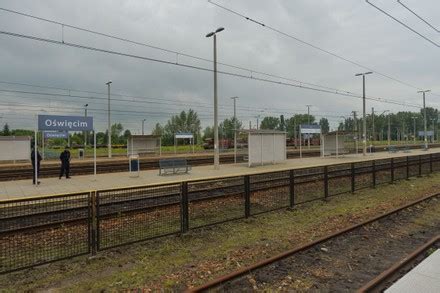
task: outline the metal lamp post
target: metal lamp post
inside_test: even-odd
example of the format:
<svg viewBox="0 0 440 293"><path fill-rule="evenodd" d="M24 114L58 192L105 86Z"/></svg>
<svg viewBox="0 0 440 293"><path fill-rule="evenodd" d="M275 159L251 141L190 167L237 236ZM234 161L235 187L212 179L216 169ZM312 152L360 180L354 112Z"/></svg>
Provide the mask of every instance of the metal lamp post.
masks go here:
<svg viewBox="0 0 440 293"><path fill-rule="evenodd" d="M365 75L372 74L372 72L366 72L364 73L359 73L354 75L357 76L362 76L363 80L363 155L365 156L367 151L366 132L366 108L365 81Z"/></svg>
<svg viewBox="0 0 440 293"><path fill-rule="evenodd" d="M307 109L308 121L308 125L310 125L310 107L313 105L306 105ZM310 134L308 134L308 149L310 149Z"/></svg>
<svg viewBox="0 0 440 293"><path fill-rule="evenodd" d="M112 153L111 134L111 123L110 110L111 112L110 105L110 84L113 82L111 81L110 81L105 84L108 86L108 158L110 158L112 157Z"/></svg>
<svg viewBox="0 0 440 293"><path fill-rule="evenodd" d="M147 119L143 119L142 122L142 135L144 135L144 124L146 120Z"/></svg>
<svg viewBox="0 0 440 293"><path fill-rule="evenodd" d="M87 131L84 131L84 150L86 149L87 143L88 135ZM85 117L87 117L87 110L88 104L86 104L84 105L85 109Z"/></svg>
<svg viewBox="0 0 440 293"><path fill-rule="evenodd" d="M430 92L430 90L421 90L423 91L418 91L418 93L422 93L423 95L423 101L424 119L424 141L425 149L429 148L428 147L427 138L427 118L426 111L425 98L425 94L426 92Z"/></svg>
<svg viewBox="0 0 440 293"><path fill-rule="evenodd" d="M234 163L237 163L237 126L236 109L236 99L237 101L238 97L231 97L232 101L233 99L234 109L234 117L233 115L234 121Z"/></svg>
<svg viewBox="0 0 440 293"><path fill-rule="evenodd" d="M220 168L219 152L219 148L218 125L218 109L217 86L217 60L216 37L217 33L218 33L224 30L225 29L221 27L216 30L216 31L208 33L206 36L207 38L212 37L213 37L213 44L214 50L213 48L214 60L214 166L215 170Z"/></svg>
<svg viewBox="0 0 440 293"><path fill-rule="evenodd" d="M414 145L416 142L416 135L417 137L416 132L416 121L417 117L415 116L412 117L413 121L413 128L414 138L413 136Z"/></svg>

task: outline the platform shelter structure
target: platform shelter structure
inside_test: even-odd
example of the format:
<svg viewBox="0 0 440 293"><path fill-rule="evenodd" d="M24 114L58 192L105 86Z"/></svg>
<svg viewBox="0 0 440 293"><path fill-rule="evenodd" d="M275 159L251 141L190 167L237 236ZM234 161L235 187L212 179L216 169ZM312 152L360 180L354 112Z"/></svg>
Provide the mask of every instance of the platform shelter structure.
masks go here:
<svg viewBox="0 0 440 293"><path fill-rule="evenodd" d="M260 165L280 163L286 161L287 157L286 140L286 132L273 130L240 130L239 132L247 134L247 155L248 167Z"/></svg>
<svg viewBox="0 0 440 293"><path fill-rule="evenodd" d="M78 132L87 131L93 131L94 143L94 175L96 178L96 133L93 126L93 117L77 116L48 115L37 115L36 128L34 134L34 151L35 159L37 158L38 142L38 132L62 132L66 133L78 131ZM35 185L38 186L38 172L36 167L35 170ZM44 133L43 135L43 142L44 140Z"/></svg>
<svg viewBox="0 0 440 293"><path fill-rule="evenodd" d="M17 161L29 161L30 157L31 137L27 136L0 136L0 161L13 161L14 163Z"/></svg>
<svg viewBox="0 0 440 293"><path fill-rule="evenodd" d="M355 145L356 139L351 133L344 131L334 131L326 134L322 136L321 152L322 156L334 156L338 157L345 154L354 153L356 149Z"/></svg>
<svg viewBox="0 0 440 293"><path fill-rule="evenodd" d="M135 155L141 156L147 154L156 154L158 153L161 157L161 135L131 135L127 140L127 157Z"/></svg>

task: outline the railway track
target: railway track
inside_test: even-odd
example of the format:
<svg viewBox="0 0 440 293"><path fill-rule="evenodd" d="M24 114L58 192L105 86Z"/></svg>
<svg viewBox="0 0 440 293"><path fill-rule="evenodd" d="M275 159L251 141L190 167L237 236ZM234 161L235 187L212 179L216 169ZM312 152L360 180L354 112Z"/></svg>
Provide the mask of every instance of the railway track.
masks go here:
<svg viewBox="0 0 440 293"><path fill-rule="evenodd" d="M0 167L0 181L6 181L26 179L32 179L32 169L30 164L14 168L10 168ZM112 161L102 161L97 164L97 173L100 174L115 172L123 172L128 170L128 161L119 159ZM91 175L94 171L94 167L92 162L84 163L81 162L71 163L71 175ZM213 155L187 155L188 163L194 166L199 166L213 164ZM56 162L51 164L42 165L40 173L41 178L57 177L59 174L59 166ZM153 170L159 168L159 158L150 159L141 159L140 164L141 170ZM234 163L234 158L232 153L230 154L222 154L220 158L220 164L230 164ZM303 157L316 157L320 155L320 149L305 149L303 152ZM287 154L287 159L299 158L299 150L295 149L288 149ZM387 151L385 146L381 146L379 147L374 147L373 152ZM237 155L237 162L244 162L244 155ZM412 149L416 149L420 147L417 145L408 145ZM397 146L397 149L402 149L406 146L405 145ZM438 147L440 144L432 144L431 147Z"/></svg>
<svg viewBox="0 0 440 293"><path fill-rule="evenodd" d="M30 164L29 165L17 167L12 169L8 168L0 168L0 181L6 181L28 179L32 179L32 168ZM100 174L116 172L123 172L128 170L128 161L119 159L120 160L108 161L102 161L97 164L97 173ZM94 167L92 162L84 163L78 162L71 164L70 172L73 176L78 175L91 175L94 171ZM213 156L209 155L202 156L200 155L188 155L187 158L189 164L193 166L199 166L213 164ZM52 164L42 165L40 172L40 178L58 177L59 173L59 166L56 162ZM140 170L153 170L159 168L159 158L153 159L141 159L140 164ZM234 158L233 154L223 154L220 158L220 164L230 164L234 163ZM319 150L303 151L303 157L310 157L319 156ZM294 150L288 152L287 157L290 159L299 157L299 152ZM244 162L244 156L240 154L237 158L237 162Z"/></svg>
<svg viewBox="0 0 440 293"><path fill-rule="evenodd" d="M440 233L440 219L437 214L440 209L440 193L430 195L358 224L353 225L310 243L256 263L215 279L203 285L188 290L188 292L196 292L213 291L217 292L248 291L271 291L288 290L340 291L353 291L358 289L404 256L408 255L416 248Z"/></svg>

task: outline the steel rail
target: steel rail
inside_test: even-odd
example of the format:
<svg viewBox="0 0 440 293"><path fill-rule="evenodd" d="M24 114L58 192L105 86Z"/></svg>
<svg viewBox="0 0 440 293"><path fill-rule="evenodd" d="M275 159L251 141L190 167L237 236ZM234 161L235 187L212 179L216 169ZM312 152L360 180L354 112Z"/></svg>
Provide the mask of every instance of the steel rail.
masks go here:
<svg viewBox="0 0 440 293"><path fill-rule="evenodd" d="M340 230L336 232L313 241L300 247L289 250L277 255L258 262L225 275L216 278L198 287L188 289L186 292L202 292L216 287L226 282L234 280L244 275L248 274L261 268L291 256L297 253L304 251L322 243L347 233L359 228L377 221L399 212L413 206L440 195L440 193L435 193L421 198L396 208L386 213L374 217L362 222Z"/></svg>
<svg viewBox="0 0 440 293"><path fill-rule="evenodd" d="M415 250L404 258L400 260L392 266L370 281L360 288L357 292L362 293L366 292L370 292L376 289L380 286L385 285L383 284L391 279L394 275L400 271L405 267L415 260L438 242L440 242L440 234L430 239L428 242L427 242Z"/></svg>

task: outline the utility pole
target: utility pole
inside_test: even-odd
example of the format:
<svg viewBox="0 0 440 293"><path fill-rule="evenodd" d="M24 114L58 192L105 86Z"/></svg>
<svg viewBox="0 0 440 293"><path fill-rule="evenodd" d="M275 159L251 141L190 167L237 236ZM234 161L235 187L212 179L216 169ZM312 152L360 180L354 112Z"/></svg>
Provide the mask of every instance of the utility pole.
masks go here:
<svg viewBox="0 0 440 293"><path fill-rule="evenodd" d="M375 134L375 120L374 107L372 107L372 140L374 144L374 142L376 137Z"/></svg>
<svg viewBox="0 0 440 293"><path fill-rule="evenodd" d="M352 111L353 115L354 124L354 128L355 138L356 136L355 142L356 154L358 154L358 139L359 139L358 135L357 118L357 113L356 111Z"/></svg>
<svg viewBox="0 0 440 293"><path fill-rule="evenodd" d="M84 151L86 150L87 142L88 135L87 131L84 131ZM87 119L87 110L88 104L86 104L84 105L85 109L85 116Z"/></svg>
<svg viewBox="0 0 440 293"><path fill-rule="evenodd" d="M217 48L216 37L217 33L218 33L224 30L224 28L220 27L215 32L211 32L206 35L207 39L208 38L213 36L213 41L214 69L214 169L218 170L220 167L219 150L219 146L218 123L218 108L217 85L217 51L216 46Z"/></svg>
<svg viewBox="0 0 440 293"><path fill-rule="evenodd" d="M388 113L388 148L390 147L391 139L391 113Z"/></svg>
<svg viewBox="0 0 440 293"><path fill-rule="evenodd" d="M233 98L234 110L234 145L234 163L237 163L237 126L236 109L236 99L237 101L238 97L231 97L232 100Z"/></svg>
<svg viewBox="0 0 440 293"><path fill-rule="evenodd" d="M418 91L418 93L422 93L423 95L423 100L424 118L424 141L425 149L429 148L428 147L427 136L427 120L426 109L425 98L425 94L426 92L430 92L430 90L421 90L423 91Z"/></svg>
<svg viewBox="0 0 440 293"><path fill-rule="evenodd" d="M112 158L112 152L111 135L111 121L110 110L111 112L110 103L110 83L111 85L112 81L110 81L105 84L108 86L108 158Z"/></svg>
<svg viewBox="0 0 440 293"><path fill-rule="evenodd" d="M306 105L307 109L308 121L308 125L310 125L310 107L313 105ZM310 149L310 133L308 133L308 149Z"/></svg>
<svg viewBox="0 0 440 293"><path fill-rule="evenodd" d="M144 124L146 120L147 119L143 119L142 122L142 135L144 135Z"/></svg>
<svg viewBox="0 0 440 293"><path fill-rule="evenodd" d="M416 142L416 121L417 117L415 116L412 117L413 121L413 129L414 137L413 139L415 145Z"/></svg>
<svg viewBox="0 0 440 293"><path fill-rule="evenodd" d="M354 75L357 76L362 76L363 82L363 155L366 156L367 150L366 131L366 99L365 80L365 75L372 74L372 72L366 72L364 73L359 73Z"/></svg>

